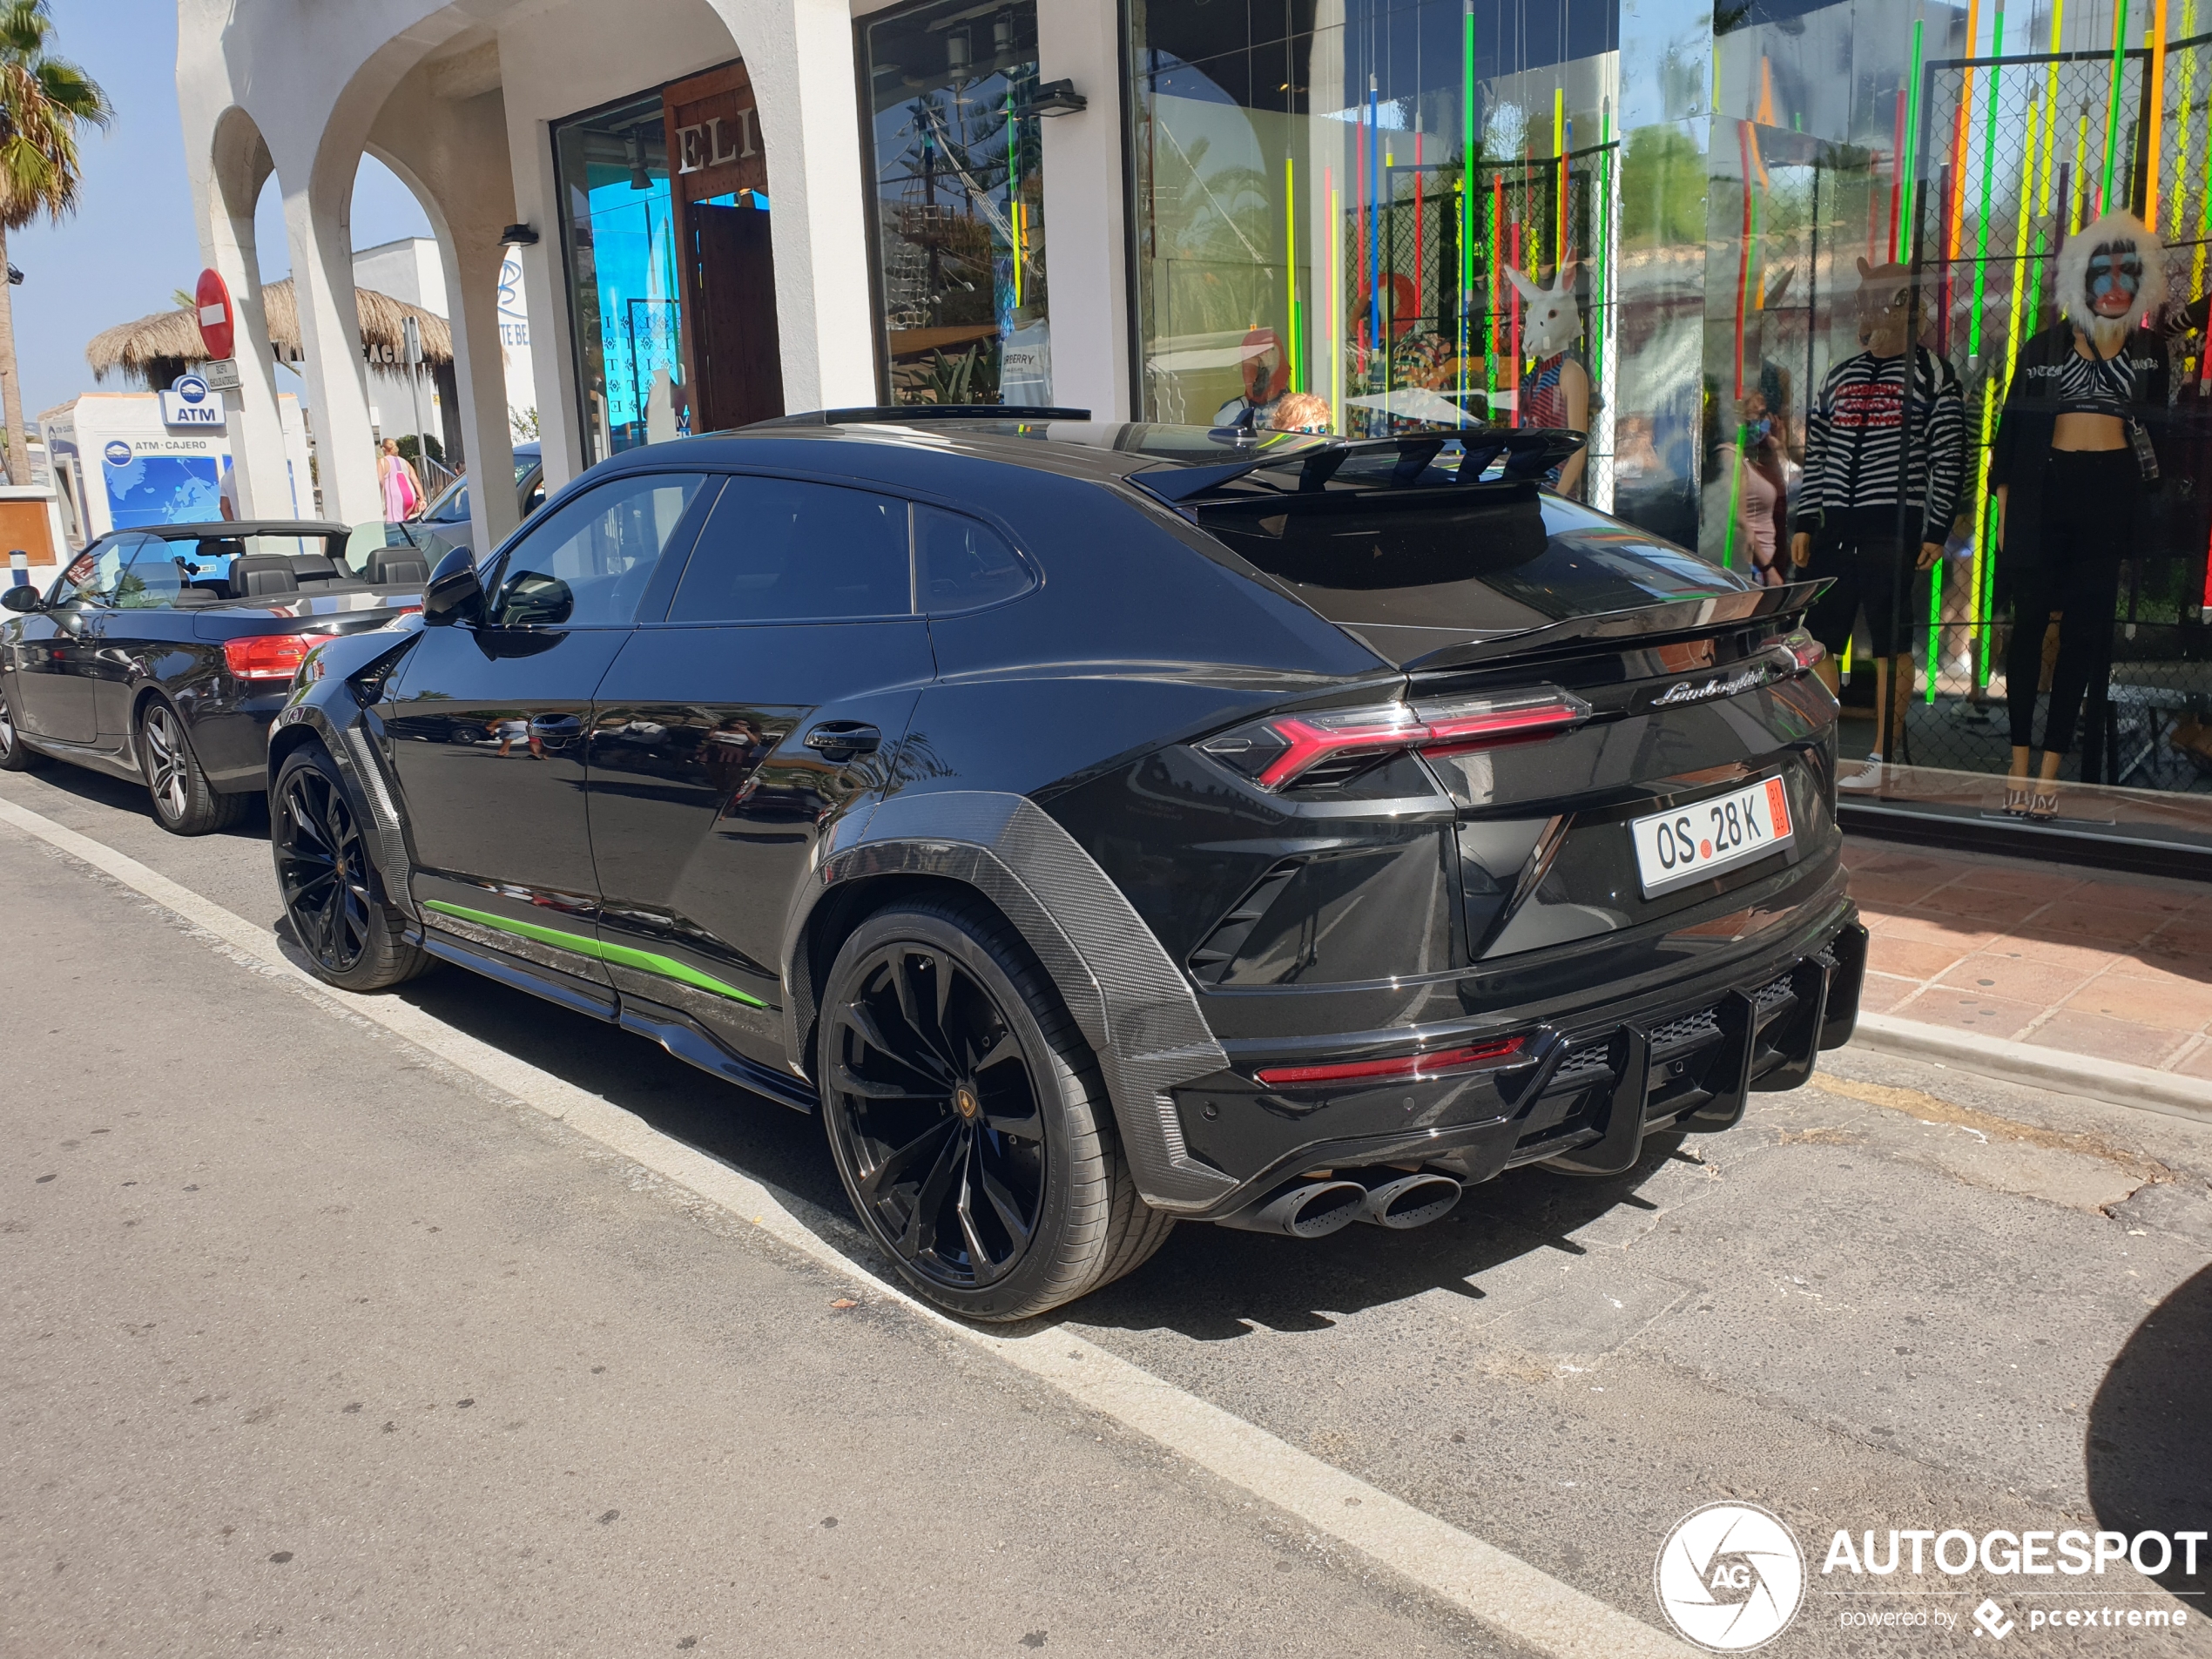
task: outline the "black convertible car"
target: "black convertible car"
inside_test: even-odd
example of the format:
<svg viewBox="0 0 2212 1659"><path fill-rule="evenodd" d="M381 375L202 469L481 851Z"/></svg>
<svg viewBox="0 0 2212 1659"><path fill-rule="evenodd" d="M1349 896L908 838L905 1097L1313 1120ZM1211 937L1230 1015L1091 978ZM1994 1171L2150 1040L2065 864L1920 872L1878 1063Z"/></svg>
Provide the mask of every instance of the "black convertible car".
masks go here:
<svg viewBox="0 0 2212 1659"><path fill-rule="evenodd" d="M331 983L372 989L445 959L650 1037L711 1071L824 1117L832 1154L863 1222L917 1290L961 1315L1014 1319L1077 1297L1144 1261L1178 1217L1312 1237L1354 1221L1416 1226L1514 1165L1602 1176L1635 1166L1648 1133L1733 1125L1750 1089L1794 1088L1853 1029L1864 955L1832 813L1836 704L1808 670L1819 651L1794 624L1814 586L1762 589L1534 482L1579 437L1501 431L1372 441L906 409L840 411L628 452L568 487L482 567L457 550L433 574L419 619L321 645L306 661L269 743L274 861L291 926Z"/></svg>
<svg viewBox="0 0 2212 1659"><path fill-rule="evenodd" d="M122 529L94 540L44 591L22 585L0 592L9 616L0 625L0 770L24 770L54 757L146 784L157 822L179 834L201 834L229 826L266 783L266 732L308 647L331 635L380 627L418 603L428 562L410 546L374 546L349 562L347 527L320 522L226 522Z"/></svg>

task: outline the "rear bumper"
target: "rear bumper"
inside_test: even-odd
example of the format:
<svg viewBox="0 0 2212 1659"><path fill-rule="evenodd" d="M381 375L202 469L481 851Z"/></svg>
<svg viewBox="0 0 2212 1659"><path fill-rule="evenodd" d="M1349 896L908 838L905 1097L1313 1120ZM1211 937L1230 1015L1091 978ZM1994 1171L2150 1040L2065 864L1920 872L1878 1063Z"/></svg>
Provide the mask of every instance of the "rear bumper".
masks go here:
<svg viewBox="0 0 2212 1659"><path fill-rule="evenodd" d="M1794 1089L1810 1078L1818 1051L1847 1042L1856 1024L1867 935L1848 900L1838 900L1757 953L1667 988L1520 1031L1524 1043L1508 1064L1415 1081L1352 1085L1324 1092L1267 1089L1249 1075L1261 1068L1245 1062L1174 1091L1187 1147L1237 1179L1237 1188L1194 1219L1220 1219L1290 1177L1310 1170L1390 1163L1435 1167L1472 1184L1523 1164L1548 1161L1588 1174L1623 1170L1636 1163L1646 1131L1668 1127L1717 1131L1740 1121L1749 1091ZM1493 1028L1422 1030L1423 1048L1446 1048L1499 1035Z"/></svg>
<svg viewBox="0 0 2212 1659"><path fill-rule="evenodd" d="M252 792L266 790L268 739L271 723L286 701L286 688L280 687L216 705L203 700L191 711L190 737L210 786L220 793Z"/></svg>

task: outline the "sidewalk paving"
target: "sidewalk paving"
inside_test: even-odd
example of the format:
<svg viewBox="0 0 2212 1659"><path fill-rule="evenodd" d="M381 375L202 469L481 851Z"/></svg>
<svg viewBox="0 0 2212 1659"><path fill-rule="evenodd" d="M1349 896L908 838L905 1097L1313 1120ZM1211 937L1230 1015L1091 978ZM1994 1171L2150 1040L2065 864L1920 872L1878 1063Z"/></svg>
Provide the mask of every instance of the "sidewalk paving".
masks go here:
<svg viewBox="0 0 2212 1659"><path fill-rule="evenodd" d="M1844 858L1871 941L1862 1009L1949 1030L1971 1032L2099 1061L2115 1062L2212 1080L2212 885L1941 850L1848 837Z"/></svg>

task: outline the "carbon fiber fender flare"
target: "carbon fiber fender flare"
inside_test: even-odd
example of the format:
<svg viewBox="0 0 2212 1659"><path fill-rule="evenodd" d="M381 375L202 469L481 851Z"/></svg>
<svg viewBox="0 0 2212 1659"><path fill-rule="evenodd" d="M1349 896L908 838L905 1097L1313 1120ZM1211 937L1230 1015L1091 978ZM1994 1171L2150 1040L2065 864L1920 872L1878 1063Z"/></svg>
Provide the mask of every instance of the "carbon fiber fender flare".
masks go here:
<svg viewBox="0 0 2212 1659"><path fill-rule="evenodd" d="M1049 974L1098 1061L1136 1187L1148 1205L1175 1213L1201 1212L1234 1187L1233 1178L1188 1154L1170 1089L1225 1067L1227 1055L1204 1021L1193 991L1124 894L1063 827L1024 796L988 792L949 791L888 799L869 814L853 814L840 824L790 910L783 946L786 1049L797 1062L814 1015L806 923L816 905L846 882L887 874L927 874L956 880L981 893L1009 919Z"/></svg>
<svg viewBox="0 0 2212 1659"><path fill-rule="evenodd" d="M280 711L272 728L272 748L282 733L305 726L334 759L354 811L372 827L375 847L376 873L385 897L418 927L422 921L411 894L411 859L392 783L357 713L340 725L331 721L326 711L313 701L299 701Z"/></svg>

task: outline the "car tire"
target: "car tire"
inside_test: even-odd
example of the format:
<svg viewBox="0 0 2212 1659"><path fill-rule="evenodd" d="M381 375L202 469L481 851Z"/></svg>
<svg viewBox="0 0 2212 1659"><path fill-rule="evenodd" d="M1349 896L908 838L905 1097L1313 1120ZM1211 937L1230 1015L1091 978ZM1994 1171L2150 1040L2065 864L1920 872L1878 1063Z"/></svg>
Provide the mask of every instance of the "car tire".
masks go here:
<svg viewBox="0 0 2212 1659"><path fill-rule="evenodd" d="M434 965L435 958L405 939L405 915L382 899L383 881L369 853L366 827L354 813L335 763L320 745L310 743L287 756L270 792L271 843L278 884L288 925L316 976L338 988L357 992L376 991L415 978Z"/></svg>
<svg viewBox="0 0 2212 1659"><path fill-rule="evenodd" d="M30 746L15 723L15 715L3 683L0 685L0 771L11 772L29 771L46 765L51 758Z"/></svg>
<svg viewBox="0 0 2212 1659"><path fill-rule="evenodd" d="M209 783L193 750L181 715L167 701L156 698L145 703L138 723L138 759L156 820L166 831L182 836L203 835L233 826L245 815L249 803L247 795L219 793Z"/></svg>
<svg viewBox="0 0 2212 1659"><path fill-rule="evenodd" d="M872 914L845 941L829 972L821 1001L817 1069L827 1140L849 1198L867 1231L907 1284L934 1305L965 1318L1001 1323L1046 1312L1135 1269L1164 1244L1175 1218L1144 1204L1127 1166L1096 1062L1042 968L1008 923L977 900L905 903Z"/></svg>

